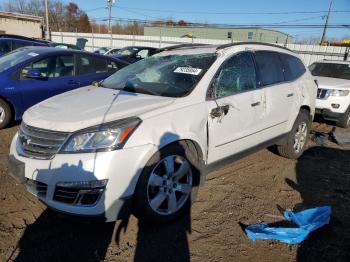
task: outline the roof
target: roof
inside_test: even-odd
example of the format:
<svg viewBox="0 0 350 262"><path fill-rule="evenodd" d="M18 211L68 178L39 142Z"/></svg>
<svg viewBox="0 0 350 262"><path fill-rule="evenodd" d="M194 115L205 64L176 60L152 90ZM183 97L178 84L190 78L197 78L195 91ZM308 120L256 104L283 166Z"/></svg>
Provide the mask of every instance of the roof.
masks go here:
<svg viewBox="0 0 350 262"><path fill-rule="evenodd" d="M12 12L0 12L0 17L12 19L24 20L28 21L39 22L41 23L43 21L43 17L30 15L18 13Z"/></svg>

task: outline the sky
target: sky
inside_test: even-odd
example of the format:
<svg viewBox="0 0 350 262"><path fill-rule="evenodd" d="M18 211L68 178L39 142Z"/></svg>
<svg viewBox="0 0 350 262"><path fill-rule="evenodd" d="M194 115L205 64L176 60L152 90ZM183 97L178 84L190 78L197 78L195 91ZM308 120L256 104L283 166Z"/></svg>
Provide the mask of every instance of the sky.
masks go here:
<svg viewBox="0 0 350 262"><path fill-rule="evenodd" d="M313 12L329 10L330 0L223 0L177 0L173 1L159 0L116 0L112 10L112 16L118 18L122 18L149 20L171 18L176 21L182 19L186 21L200 23L231 24L264 24L279 23L288 21L292 24L302 23L303 24L323 24L325 13L277 14L227 14L231 12L249 12L253 13L270 12ZM108 17L108 12L106 8L106 0L63 0L63 2L75 2L83 10L87 12L90 18L100 19ZM332 10L337 11L349 11L346 13L331 13L329 21L330 24L350 24L350 5L350 0L333 0ZM320 37L322 34L322 29L318 28L290 29L276 29L287 33L299 39L306 37ZM350 28L345 29L329 29L327 32L327 37L334 38L350 37Z"/></svg>

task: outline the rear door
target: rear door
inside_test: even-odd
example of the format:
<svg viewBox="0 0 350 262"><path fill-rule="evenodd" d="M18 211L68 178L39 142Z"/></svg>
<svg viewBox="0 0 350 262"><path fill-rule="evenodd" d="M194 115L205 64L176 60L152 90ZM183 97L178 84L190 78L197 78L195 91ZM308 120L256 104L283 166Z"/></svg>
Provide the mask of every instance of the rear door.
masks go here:
<svg viewBox="0 0 350 262"><path fill-rule="evenodd" d="M80 86L84 86L91 85L94 81L98 81L102 80L106 78L118 70L117 64L112 60L101 57L91 55L87 55L78 55L77 64L77 73L79 78Z"/></svg>
<svg viewBox="0 0 350 262"><path fill-rule="evenodd" d="M260 143L261 139L259 138L260 122L264 121L262 89L257 88L257 76L253 57L250 52L242 52L233 56L225 61L215 76L211 87L212 93L211 98L207 103L209 113L208 124L209 142L208 163L211 163L252 147Z"/></svg>
<svg viewBox="0 0 350 262"><path fill-rule="evenodd" d="M270 51L255 51L255 58L259 74L259 86L263 89L265 100L264 109L266 114L265 119L261 127L269 131L264 132L265 140L271 139L277 137L285 132L291 111L293 107L293 103L295 96L295 90L293 90L293 83L285 81L284 74L284 68L281 60L279 56L279 53Z"/></svg>
<svg viewBox="0 0 350 262"><path fill-rule="evenodd" d="M25 66L21 69L18 75L17 83L16 85L19 86L22 96L22 100L25 108L28 108L33 105L48 98L61 93L72 90L79 87L79 83L75 76L74 59L74 55L55 55L46 57ZM41 73L43 77L42 79L30 79L25 77L26 72L31 69L38 69Z"/></svg>

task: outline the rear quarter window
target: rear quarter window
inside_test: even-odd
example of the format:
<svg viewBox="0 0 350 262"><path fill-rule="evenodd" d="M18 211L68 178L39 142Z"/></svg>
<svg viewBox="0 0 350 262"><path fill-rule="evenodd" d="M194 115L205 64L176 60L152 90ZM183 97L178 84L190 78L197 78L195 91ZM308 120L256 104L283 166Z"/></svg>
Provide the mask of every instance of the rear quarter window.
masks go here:
<svg viewBox="0 0 350 262"><path fill-rule="evenodd" d="M296 79L303 75L306 71L305 67L301 60L298 58L291 55L285 54L280 54L280 56L284 69L284 76L286 81L291 81Z"/></svg>
<svg viewBox="0 0 350 262"><path fill-rule="evenodd" d="M284 81L283 68L283 66L280 59L278 55L279 54L275 52L263 51L259 51L255 53L255 56L256 62L259 72L259 76L260 86L265 86L274 84L279 83Z"/></svg>

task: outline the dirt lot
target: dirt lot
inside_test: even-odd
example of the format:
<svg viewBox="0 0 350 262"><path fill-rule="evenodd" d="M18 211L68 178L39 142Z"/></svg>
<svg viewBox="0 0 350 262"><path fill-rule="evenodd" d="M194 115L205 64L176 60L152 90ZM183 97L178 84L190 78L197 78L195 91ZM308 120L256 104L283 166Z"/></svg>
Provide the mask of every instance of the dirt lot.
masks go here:
<svg viewBox="0 0 350 262"><path fill-rule="evenodd" d="M268 150L261 151L209 175L205 186L200 189L197 202L193 206L191 212L182 219L169 225L151 226L140 223L132 216L126 220L108 224L84 223L66 218L50 211L20 186L16 186L12 178L7 175L7 155L10 141L18 126L0 132L0 261L161 261L324 261L350 261L350 148L340 147L329 141L325 147L318 146L313 142L309 142L309 147L298 161L284 159ZM249 224L264 221L273 223L279 221L276 204L289 209L300 209L327 204L331 205L333 209L331 224L318 230L299 246L295 245L291 246L274 241L261 240L254 243L248 240L238 223ZM320 131L331 131L331 126L321 123L314 123L313 128Z"/></svg>

